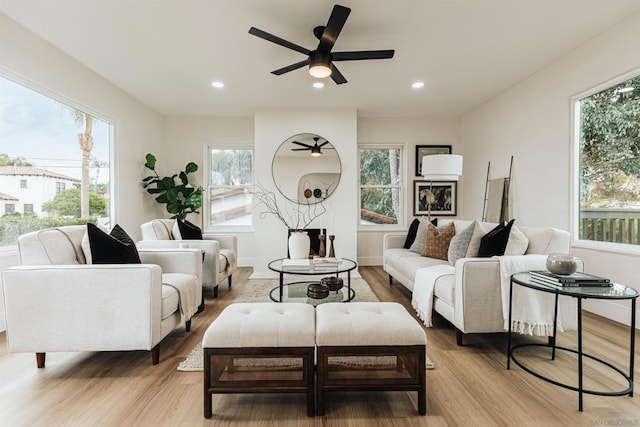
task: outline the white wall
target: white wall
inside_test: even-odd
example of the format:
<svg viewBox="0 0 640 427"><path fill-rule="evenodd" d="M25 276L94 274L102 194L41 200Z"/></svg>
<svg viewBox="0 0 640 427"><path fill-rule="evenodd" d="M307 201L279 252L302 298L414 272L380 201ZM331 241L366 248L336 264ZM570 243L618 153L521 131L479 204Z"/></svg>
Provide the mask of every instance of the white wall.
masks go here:
<svg viewBox="0 0 640 427"><path fill-rule="evenodd" d="M204 174L205 165L203 165L206 146L212 144L245 145L254 145L254 118L230 118L218 117L212 118L176 117L170 117L165 120L164 133L165 144L162 152L154 153L158 158L158 170L166 175L176 173L182 170L188 162L192 161L199 165L199 169L195 175L195 185L206 185ZM238 237L238 266L251 266L254 255L253 231L234 232ZM201 219L194 216L189 220L197 224L201 223ZM167 211L161 212L159 217L168 217Z"/></svg>
<svg viewBox="0 0 640 427"><path fill-rule="evenodd" d="M552 226L566 229L570 228L571 120L571 98L600 84L635 69L640 72L640 56L637 51L640 38L640 14L636 14L613 27L484 105L462 118L462 137L465 159L463 183L464 216L468 218L481 217L487 164L491 160L492 176L504 176L508 172L509 156L514 155L514 178L512 187L514 195L514 217L517 223ZM572 252L584 259L588 271L640 289L640 278L637 274L640 256L573 248ZM617 320L628 322L630 317L629 302L605 303L593 300L587 302L588 309Z"/></svg>
<svg viewBox="0 0 640 427"><path fill-rule="evenodd" d="M319 228L322 221L330 234L335 234L336 256L355 260L357 255L357 223L358 201L354 196L357 192L358 153L357 148L357 118L355 109L299 109L293 110L271 109L257 110L255 117L255 167L257 180L266 188L276 191L271 172L272 158L282 142L293 135L301 133L314 133L330 141L341 158L342 174L339 185L325 204L327 211L323 219L316 221L312 228ZM266 267L271 260L286 256L286 244L287 228L271 216L261 219L257 217L261 209L257 207L253 218L255 231L253 244L256 248L253 265L255 277L270 277L275 274Z"/></svg>
<svg viewBox="0 0 640 427"><path fill-rule="evenodd" d="M460 141L460 119L428 118L422 117L418 118L358 118L358 144L405 144L405 186L406 190L405 199L405 225L385 227L385 231L373 231L361 226L358 235L358 262L362 265L382 265L382 251L383 235L390 232L406 232L409 224L413 219L413 181L422 177L415 176L415 145L452 145L453 153L461 153L462 149ZM460 192L461 186L459 186L458 203L458 216L460 216L463 200Z"/></svg>
<svg viewBox="0 0 640 427"><path fill-rule="evenodd" d="M144 174L143 170L144 156L148 151L157 151L163 139L163 117L62 52L0 13L0 70L3 74L24 84L29 83L31 87L87 112L109 118L115 125L115 142L112 181L115 197L114 218L135 240L140 238L139 225L154 216L153 210L147 202L140 181ZM14 251L3 250L0 266L17 262ZM0 311L0 318L4 318L4 313Z"/></svg>

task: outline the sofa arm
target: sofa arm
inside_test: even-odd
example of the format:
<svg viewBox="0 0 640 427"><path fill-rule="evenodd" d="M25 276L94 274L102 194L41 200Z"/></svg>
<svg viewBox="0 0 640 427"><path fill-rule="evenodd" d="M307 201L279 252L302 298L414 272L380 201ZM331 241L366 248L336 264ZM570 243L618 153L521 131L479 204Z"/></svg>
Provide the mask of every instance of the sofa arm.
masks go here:
<svg viewBox="0 0 640 427"><path fill-rule="evenodd" d="M403 233L392 233L388 234L385 234L383 238L383 250L395 248L403 248L406 237L406 233L402 234Z"/></svg>
<svg viewBox="0 0 640 427"><path fill-rule="evenodd" d="M189 249L201 249L204 253L204 259L201 254L199 259L202 266L201 274L198 276L202 285L207 285L214 281L218 265L219 253L219 245L217 241L199 240L143 240L136 243L139 252L143 251L159 249L173 253L175 250L186 251L187 249L179 249L181 245L188 245ZM171 272L175 273L182 272L186 272L183 270L175 270L175 267L169 267L168 265L160 264L164 272ZM197 274L192 270L187 274ZM149 261L143 260L143 262L156 263Z"/></svg>
<svg viewBox="0 0 640 427"><path fill-rule="evenodd" d="M203 253L202 249L191 248L186 249L138 249L141 261L146 264L154 264L160 266L163 273L180 273L198 276L198 283L202 285Z"/></svg>
<svg viewBox="0 0 640 427"><path fill-rule="evenodd" d="M219 243L221 249L227 249L233 251L237 256L238 252L238 248L237 237L236 235L231 235L215 234L213 235L205 235L204 239L208 241L214 241Z"/></svg>
<svg viewBox="0 0 640 427"><path fill-rule="evenodd" d="M2 273L7 325L7 339L9 351L17 352L80 351L149 350L162 339L161 322L162 287L160 266L141 264L91 265L22 266L6 268Z"/></svg>
<svg viewBox="0 0 640 427"><path fill-rule="evenodd" d="M456 261L455 267L456 273L456 280L454 292L454 326L464 333L475 333L498 332L503 331L504 321L503 317L499 260L493 258L463 258Z"/></svg>

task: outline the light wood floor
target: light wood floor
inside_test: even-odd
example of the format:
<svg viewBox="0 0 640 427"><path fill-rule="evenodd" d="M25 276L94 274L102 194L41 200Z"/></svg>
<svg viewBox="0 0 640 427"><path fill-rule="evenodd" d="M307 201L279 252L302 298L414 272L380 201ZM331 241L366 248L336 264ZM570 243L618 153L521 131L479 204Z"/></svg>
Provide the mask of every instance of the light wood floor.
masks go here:
<svg viewBox="0 0 640 427"><path fill-rule="evenodd" d="M640 425L640 404L638 396L608 397L585 395L585 412L577 412L577 393L553 386L526 373L516 366L506 371L506 334L485 334L466 337L466 346L456 347L453 327L444 320L436 317L434 328L425 328L428 338L428 352L437 367L427 372L427 417L417 415L415 393L397 392L343 393L328 396L325 417L307 418L303 395L224 395L214 397L214 417L209 420L203 418L202 372L177 372L176 367L200 340L207 327L234 298L236 292L247 280L252 270L243 267L234 277L234 286L230 291L222 284L218 300L207 294L207 309L193 320L191 332L176 330L162 342L160 364L152 367L149 352L47 353L47 368L36 369L34 354L7 354L5 333L0 334L0 426L116 425L167 426L230 425L330 426L408 426L412 425L449 426L581 426ZM629 328L594 315L585 314L585 351L612 361L624 371L628 371ZM360 271L381 301L399 301L412 313L409 293L400 285L389 286L386 273L379 267L361 267ZM555 362L550 362L538 352L529 354L532 365L560 380L576 382L577 365L574 358L561 354ZM620 389L622 382L599 365L589 362L584 370L593 378L584 383L587 388ZM559 336L559 345L575 346L575 332Z"/></svg>

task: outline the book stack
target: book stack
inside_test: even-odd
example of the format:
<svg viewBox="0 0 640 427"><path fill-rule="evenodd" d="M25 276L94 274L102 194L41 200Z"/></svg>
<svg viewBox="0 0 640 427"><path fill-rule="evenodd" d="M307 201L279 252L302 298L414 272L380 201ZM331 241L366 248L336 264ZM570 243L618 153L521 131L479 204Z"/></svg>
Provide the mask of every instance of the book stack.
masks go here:
<svg viewBox="0 0 640 427"><path fill-rule="evenodd" d="M319 270L336 271L338 268L340 263L340 259L333 257L322 257L314 256L313 261L314 270Z"/></svg>
<svg viewBox="0 0 640 427"><path fill-rule="evenodd" d="M563 275L552 273L548 271L531 271L530 274L532 282L547 285L566 287L608 287L612 285L609 279L585 273L576 272L569 275Z"/></svg>
<svg viewBox="0 0 640 427"><path fill-rule="evenodd" d="M311 267L311 263L309 259L283 259L281 264L283 269L289 271L308 271Z"/></svg>

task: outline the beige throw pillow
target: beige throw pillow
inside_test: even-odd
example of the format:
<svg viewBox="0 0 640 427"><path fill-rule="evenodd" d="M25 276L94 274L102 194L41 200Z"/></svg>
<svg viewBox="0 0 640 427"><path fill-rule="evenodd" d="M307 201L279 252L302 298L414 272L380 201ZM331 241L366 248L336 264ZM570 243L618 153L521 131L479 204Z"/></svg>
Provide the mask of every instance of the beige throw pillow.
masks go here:
<svg viewBox="0 0 640 427"><path fill-rule="evenodd" d="M507 245L505 251L504 255L524 255L528 249L529 239L514 225L511 229Z"/></svg>
<svg viewBox="0 0 640 427"><path fill-rule="evenodd" d="M469 243L465 257L468 258L473 258L478 256L481 240L482 237L494 228L495 225L490 224L481 222L475 218L473 234Z"/></svg>
<svg viewBox="0 0 640 427"><path fill-rule="evenodd" d="M455 228L454 223L450 223L441 233L437 228L431 224L428 224L424 249L422 253L422 256L444 260L448 260L448 250L451 240L455 234Z"/></svg>

